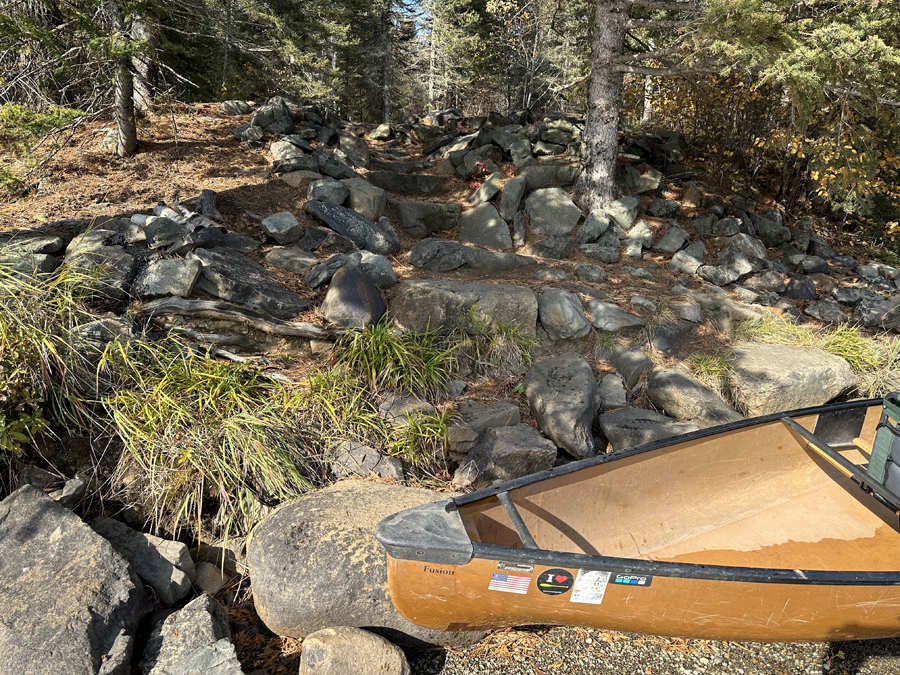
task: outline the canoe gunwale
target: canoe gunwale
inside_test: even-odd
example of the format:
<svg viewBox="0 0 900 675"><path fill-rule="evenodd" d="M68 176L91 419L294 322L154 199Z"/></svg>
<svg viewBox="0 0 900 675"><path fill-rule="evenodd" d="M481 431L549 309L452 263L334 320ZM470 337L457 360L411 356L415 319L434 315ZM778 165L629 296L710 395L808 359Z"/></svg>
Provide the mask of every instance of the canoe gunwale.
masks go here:
<svg viewBox="0 0 900 675"><path fill-rule="evenodd" d="M863 586L900 586L900 570L891 572L799 570L711 565L614 557L547 550L538 550L492 544L474 543L472 558L563 568L615 572L613 573L718 581L802 585Z"/></svg>
<svg viewBox="0 0 900 675"><path fill-rule="evenodd" d="M747 419L645 444L609 454L572 462L566 465L505 482L483 489L398 513L382 521L376 529L376 537L394 559L456 566L477 559L640 575L705 580L773 584L851 586L900 586L900 560L897 571L840 570L836 571L731 566L616 557L473 542L466 532L457 508L506 493L521 487L654 450L768 423L780 423L782 418L804 417L882 405L882 399L868 399L831 404Z"/></svg>
<svg viewBox="0 0 900 675"><path fill-rule="evenodd" d="M636 446L611 453L575 461L568 464L501 483L452 498L457 507L472 503L531 484L584 469L629 457L673 445L709 437L719 434L770 422L778 422L784 417L800 417L857 408L865 408L882 404L883 399L867 399L829 404L786 412L780 412L733 422L696 431Z"/></svg>

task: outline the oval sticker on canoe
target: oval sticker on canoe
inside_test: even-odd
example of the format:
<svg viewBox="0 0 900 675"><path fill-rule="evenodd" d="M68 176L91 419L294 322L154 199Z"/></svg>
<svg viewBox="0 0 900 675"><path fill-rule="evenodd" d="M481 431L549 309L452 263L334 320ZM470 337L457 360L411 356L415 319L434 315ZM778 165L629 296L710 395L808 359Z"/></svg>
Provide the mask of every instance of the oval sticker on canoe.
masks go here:
<svg viewBox="0 0 900 675"><path fill-rule="evenodd" d="M573 575L569 571L562 569L549 569L539 574L537 578L537 587L543 593L550 595L560 595L570 591L574 581Z"/></svg>

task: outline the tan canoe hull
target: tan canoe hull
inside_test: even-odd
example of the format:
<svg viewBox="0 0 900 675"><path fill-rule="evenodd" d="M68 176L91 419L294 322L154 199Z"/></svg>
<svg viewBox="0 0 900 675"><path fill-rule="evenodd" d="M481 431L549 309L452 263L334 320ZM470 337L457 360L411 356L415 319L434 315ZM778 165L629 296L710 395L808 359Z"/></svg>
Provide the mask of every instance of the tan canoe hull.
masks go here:
<svg viewBox="0 0 900 675"><path fill-rule="evenodd" d="M502 561L475 559L464 565L441 565L388 558L388 573L391 595L398 612L417 625L439 630L482 630L529 624L577 625L649 634L723 640L760 641L833 641L884 638L900 635L900 586L841 586L742 582L654 576L648 586L607 583L600 604L573 601L572 589L555 596L540 592L536 581L552 567L535 566L533 572L514 571L507 574L531 577L525 594L487 588ZM579 569L568 570L577 581Z"/></svg>

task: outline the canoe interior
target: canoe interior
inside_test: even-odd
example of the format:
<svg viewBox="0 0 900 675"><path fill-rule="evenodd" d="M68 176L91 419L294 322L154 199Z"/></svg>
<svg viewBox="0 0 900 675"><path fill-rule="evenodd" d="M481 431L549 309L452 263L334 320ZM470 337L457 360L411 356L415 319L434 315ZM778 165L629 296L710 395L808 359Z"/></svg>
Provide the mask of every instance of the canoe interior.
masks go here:
<svg viewBox="0 0 900 675"><path fill-rule="evenodd" d="M776 420L648 451L513 489L508 492L540 549L649 560L747 567L834 571L896 571L900 565L900 529L896 515L803 445L780 421ZM854 435L871 444L881 408L870 404L842 412L840 417L809 415L794 418L804 427L822 434L855 464L866 465L868 454L848 442ZM458 507L467 531L474 542L522 547L521 541L498 499L492 496Z"/></svg>

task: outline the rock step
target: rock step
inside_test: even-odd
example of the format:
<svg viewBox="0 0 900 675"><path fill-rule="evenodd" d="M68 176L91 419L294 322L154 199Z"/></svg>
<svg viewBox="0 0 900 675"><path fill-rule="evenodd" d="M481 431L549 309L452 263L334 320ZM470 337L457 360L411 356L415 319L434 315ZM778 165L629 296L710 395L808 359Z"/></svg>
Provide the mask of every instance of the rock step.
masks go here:
<svg viewBox="0 0 900 675"><path fill-rule="evenodd" d="M384 171L404 174L416 170L428 167L429 163L422 161L397 161L383 160L372 158L370 167L384 170Z"/></svg>
<svg viewBox="0 0 900 675"><path fill-rule="evenodd" d="M451 177L426 174L409 174L392 171L378 171L368 174L368 180L375 186L388 191L410 194L428 194L440 191L450 186L451 182L456 179Z"/></svg>

